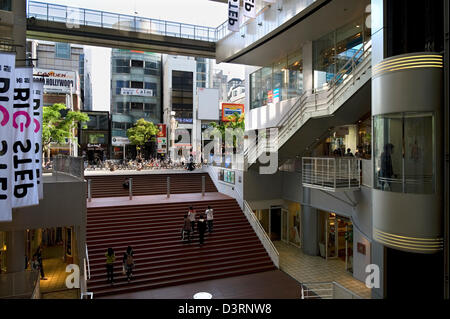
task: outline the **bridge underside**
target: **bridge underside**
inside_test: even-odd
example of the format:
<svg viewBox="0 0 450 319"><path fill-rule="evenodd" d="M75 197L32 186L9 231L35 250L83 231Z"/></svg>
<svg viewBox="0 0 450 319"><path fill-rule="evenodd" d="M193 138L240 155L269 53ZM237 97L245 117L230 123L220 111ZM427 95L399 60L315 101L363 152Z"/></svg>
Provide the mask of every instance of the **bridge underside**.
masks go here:
<svg viewBox="0 0 450 319"><path fill-rule="evenodd" d="M142 51L168 54L211 58L215 58L215 43L212 42L174 37L145 33L80 25L80 27L68 28L65 23L58 22L42 21L35 19L28 19L27 24L27 38L41 40L72 43L77 44Z"/></svg>

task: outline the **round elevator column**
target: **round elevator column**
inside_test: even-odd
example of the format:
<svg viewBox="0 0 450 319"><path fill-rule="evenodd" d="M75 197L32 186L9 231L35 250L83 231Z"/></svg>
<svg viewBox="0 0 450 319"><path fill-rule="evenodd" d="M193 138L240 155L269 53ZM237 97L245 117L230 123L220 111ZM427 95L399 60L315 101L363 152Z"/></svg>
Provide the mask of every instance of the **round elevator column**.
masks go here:
<svg viewBox="0 0 450 319"><path fill-rule="evenodd" d="M428 52L399 55L388 58L373 67L372 74L373 154L374 187L372 191L373 219L373 239L389 248L411 253L432 254L443 250L443 183L442 179L443 171L442 155L443 133L442 116L443 94L443 58L441 54Z"/></svg>

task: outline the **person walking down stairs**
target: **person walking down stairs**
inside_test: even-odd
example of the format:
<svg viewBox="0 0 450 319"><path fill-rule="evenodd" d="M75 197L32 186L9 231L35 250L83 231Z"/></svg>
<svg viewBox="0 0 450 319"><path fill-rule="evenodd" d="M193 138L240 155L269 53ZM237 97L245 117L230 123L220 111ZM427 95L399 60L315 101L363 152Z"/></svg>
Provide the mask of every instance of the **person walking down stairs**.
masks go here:
<svg viewBox="0 0 450 319"><path fill-rule="evenodd" d="M184 217L184 222L182 230L182 238L183 242L187 237L188 243L190 243L190 236L192 228L191 222L189 219L187 213Z"/></svg>
<svg viewBox="0 0 450 319"><path fill-rule="evenodd" d="M134 259L134 254L133 250L131 246L129 246L128 245L127 250L124 254L123 260L124 268L125 269L128 282L130 282L132 278L132 273L134 266L135 268Z"/></svg>
<svg viewBox="0 0 450 319"><path fill-rule="evenodd" d="M196 213L192 206L189 207L188 216L191 223L191 228L193 234L195 230L196 214Z"/></svg>
<svg viewBox="0 0 450 319"><path fill-rule="evenodd" d="M108 248L108 249L105 255L106 259L107 279L108 282L112 284L114 284L114 266L115 256L114 251L112 248Z"/></svg>
<svg viewBox="0 0 450 319"><path fill-rule="evenodd" d="M205 211L206 215L208 230L209 233L212 233L213 229L213 209L208 204L208 209Z"/></svg>
<svg viewBox="0 0 450 319"><path fill-rule="evenodd" d="M199 241L201 247L204 243L204 236L206 229L206 223L204 214L201 214L200 217L199 222L198 220L197 225L199 236Z"/></svg>

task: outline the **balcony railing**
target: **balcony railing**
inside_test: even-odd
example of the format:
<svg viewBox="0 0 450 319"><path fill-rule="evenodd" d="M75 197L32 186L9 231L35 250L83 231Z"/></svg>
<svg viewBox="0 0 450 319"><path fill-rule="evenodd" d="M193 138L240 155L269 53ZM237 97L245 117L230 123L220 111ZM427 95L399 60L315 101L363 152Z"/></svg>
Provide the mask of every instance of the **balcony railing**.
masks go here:
<svg viewBox="0 0 450 319"><path fill-rule="evenodd" d="M77 178L84 179L84 162L82 157L76 157L59 155L53 158L52 165L52 171L54 174L63 173Z"/></svg>
<svg viewBox="0 0 450 319"><path fill-rule="evenodd" d="M333 191L353 189L359 189L361 182L361 165L359 159L349 157L329 158L324 158L304 157L302 160L302 183L304 187L315 188L329 191Z"/></svg>
<svg viewBox="0 0 450 319"><path fill-rule="evenodd" d="M314 282L310 283L301 283L301 299L364 299L348 289L336 282Z"/></svg>
<svg viewBox="0 0 450 319"><path fill-rule="evenodd" d="M39 299L39 282L39 273L35 271L21 271L23 272L5 273L0 274L0 299Z"/></svg>

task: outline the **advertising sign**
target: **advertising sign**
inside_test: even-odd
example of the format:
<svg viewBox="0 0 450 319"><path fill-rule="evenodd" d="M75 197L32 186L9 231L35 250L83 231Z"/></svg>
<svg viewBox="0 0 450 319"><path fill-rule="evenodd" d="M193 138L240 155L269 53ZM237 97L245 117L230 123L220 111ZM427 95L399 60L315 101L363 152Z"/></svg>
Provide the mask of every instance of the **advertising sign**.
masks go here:
<svg viewBox="0 0 450 319"><path fill-rule="evenodd" d="M125 95L142 96L153 96L153 90L149 89L144 89L126 88L121 88L121 95Z"/></svg>
<svg viewBox="0 0 450 319"><path fill-rule="evenodd" d="M230 116L236 113L240 114L240 115L244 113L244 104L224 103L222 103L222 120L223 122L227 122L229 121L228 116Z"/></svg>
<svg viewBox="0 0 450 319"><path fill-rule="evenodd" d="M269 91L268 92L268 103L272 103L273 101L273 91L271 90Z"/></svg>
<svg viewBox="0 0 450 319"><path fill-rule="evenodd" d="M68 71L62 71L56 70L35 68L33 71L36 81L40 81L43 77L45 82L44 85L44 93L68 93L77 94L78 87L77 82L77 77L76 72Z"/></svg>
<svg viewBox="0 0 450 319"><path fill-rule="evenodd" d="M167 137L167 135L166 124L157 124L157 126L159 130L158 135L157 133L157 137Z"/></svg>
<svg viewBox="0 0 450 319"><path fill-rule="evenodd" d="M12 124L13 108L14 85L15 81L15 54L5 53L0 53L0 221L12 221L12 213L11 190L12 184L11 175L13 154L12 141L12 132L13 128Z"/></svg>
<svg viewBox="0 0 450 319"><path fill-rule="evenodd" d="M274 103L278 103L280 100L280 90L281 89L277 88L273 90L273 101Z"/></svg>
<svg viewBox="0 0 450 319"><path fill-rule="evenodd" d="M15 73L15 86L14 90L12 122L13 129L12 132L12 146L14 154L14 164L10 172L11 182L13 186L12 197L12 208L36 205L39 203L35 159L35 144L37 141L36 135L40 129L40 123L34 118L33 105L33 68L16 68Z"/></svg>
<svg viewBox="0 0 450 319"><path fill-rule="evenodd" d="M247 17L251 18L255 18L256 17L256 13L255 0L244 0L244 15Z"/></svg>
<svg viewBox="0 0 450 319"><path fill-rule="evenodd" d="M124 137L112 137L112 145L115 146L121 146L130 144L130 142L128 138Z"/></svg>
<svg viewBox="0 0 450 319"><path fill-rule="evenodd" d="M165 137L158 137L157 140L157 153L166 153L167 151L167 138Z"/></svg>
<svg viewBox="0 0 450 319"><path fill-rule="evenodd" d="M43 119L43 99L44 81L43 80L39 81L33 81L33 112L35 121L41 124ZM42 167L42 127L43 126L39 125L39 129L36 135L36 141L35 160L36 170L38 189L39 200L43 199Z"/></svg>
<svg viewBox="0 0 450 319"><path fill-rule="evenodd" d="M201 120L219 120L219 90L212 88L197 88L198 103L198 107L197 118Z"/></svg>
<svg viewBox="0 0 450 319"><path fill-rule="evenodd" d="M228 30L232 31L234 32L239 31L239 20L240 22L239 15L239 11L240 0L228 0Z"/></svg>

